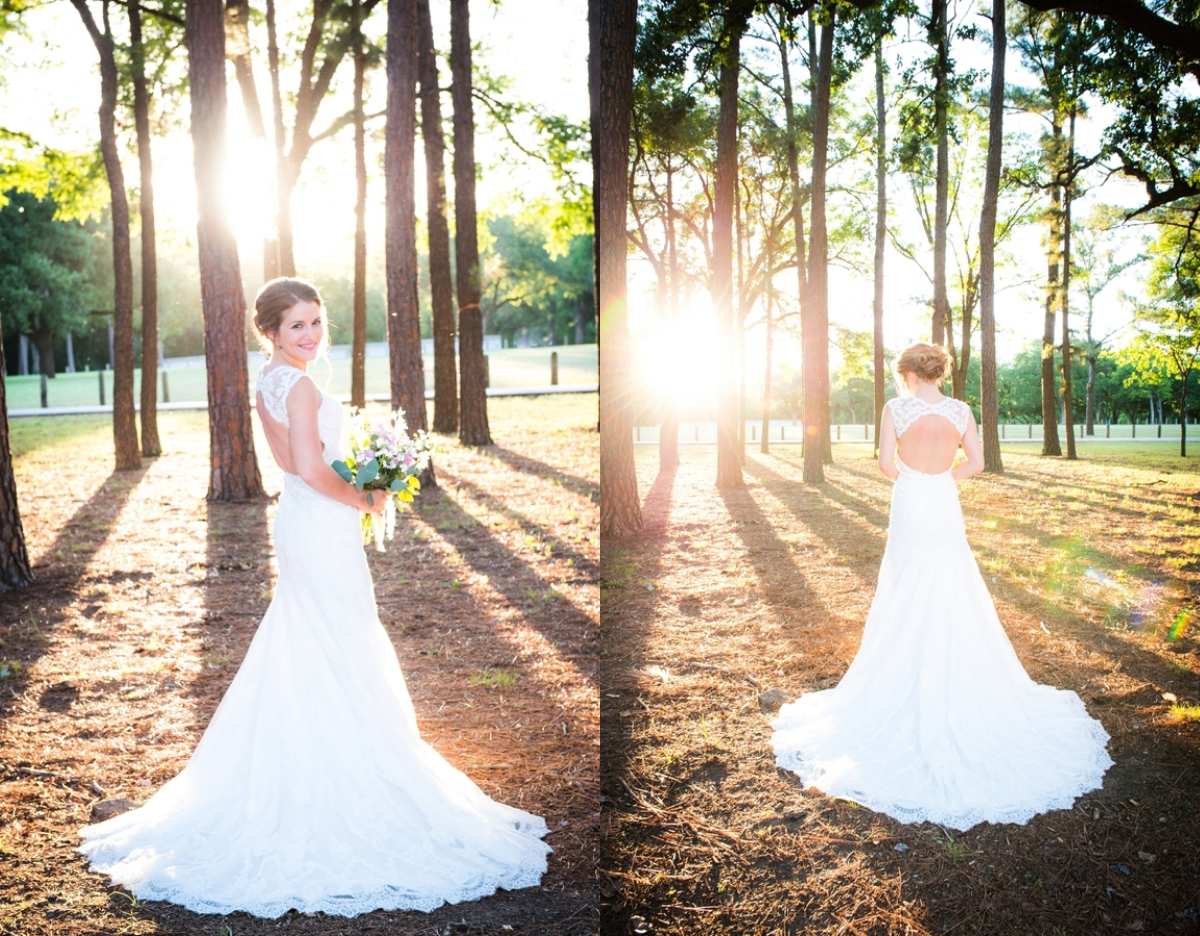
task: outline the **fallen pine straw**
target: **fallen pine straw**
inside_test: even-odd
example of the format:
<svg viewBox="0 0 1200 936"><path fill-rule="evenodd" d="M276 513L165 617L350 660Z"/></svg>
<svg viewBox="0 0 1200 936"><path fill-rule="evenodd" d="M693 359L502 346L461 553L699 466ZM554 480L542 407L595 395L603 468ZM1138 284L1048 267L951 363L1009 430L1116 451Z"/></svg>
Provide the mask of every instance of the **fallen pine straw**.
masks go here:
<svg viewBox="0 0 1200 936"><path fill-rule="evenodd" d="M31 588L0 595L0 658L20 661L19 678L0 681L0 934L195 933L360 933L499 932L573 934L595 930L599 806L596 674L598 517L593 397L493 401L489 406L498 447L470 450L447 438L435 461L440 488L425 490L384 554L369 553L382 620L397 649L425 739L493 796L546 817L555 854L541 886L424 914L378 912L351 919L289 914L279 921L197 915L168 904L141 904L88 871L73 847L96 802L121 798L142 802L183 766L234 673L268 603L275 574L270 532L276 501L207 505L207 433L202 414L160 414L165 454L135 472L111 473L111 429L91 416L14 423L17 481L27 539L38 580ZM471 673L508 671L503 685L472 685ZM278 469L262 465L268 492L282 487Z"/></svg>
<svg viewBox="0 0 1200 936"><path fill-rule="evenodd" d="M1109 749L1116 761L1102 789L1022 825L983 825L962 834L928 824L912 826L800 787L796 775L775 768L768 724L775 713L759 707L758 694L775 688L792 695L836 685L857 650L885 541L890 488L864 452L843 447L822 486L802 484L798 451L747 455L745 491L717 492L713 450L684 447L679 469L659 475L654 451L637 453L647 533L635 539L605 542L601 560L602 626L601 710L605 931L680 934L1075 934L1120 931L1193 934L1200 921L1200 725L1173 717L1172 705L1200 703L1200 647L1188 625L1200 609L1200 477L1191 463L1165 455L1106 456L1076 463L1005 452L1007 475L974 479L960 486L971 544L1014 646L1033 679L1077 691L1113 737Z"/></svg>

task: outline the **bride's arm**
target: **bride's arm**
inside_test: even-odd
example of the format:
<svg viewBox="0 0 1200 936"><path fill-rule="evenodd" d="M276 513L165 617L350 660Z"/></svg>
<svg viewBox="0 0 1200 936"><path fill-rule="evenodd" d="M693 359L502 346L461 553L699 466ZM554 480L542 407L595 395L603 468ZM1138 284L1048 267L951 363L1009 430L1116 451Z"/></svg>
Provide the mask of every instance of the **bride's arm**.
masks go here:
<svg viewBox="0 0 1200 936"><path fill-rule="evenodd" d="M368 503L367 491L360 492L350 483L344 480L324 461L318 426L317 414L321 401L321 394L310 378L298 380L287 396L286 404L289 423L289 439L293 464L296 472L310 487L329 498L367 512L382 510L385 498L376 492L373 505Z"/></svg>
<svg viewBox="0 0 1200 936"><path fill-rule="evenodd" d="M898 476L898 468L896 462L897 437L890 407L885 407L882 415L879 442L879 468L883 474L894 482Z"/></svg>
<svg viewBox="0 0 1200 936"><path fill-rule="evenodd" d="M967 457L965 461L956 463L952 469L952 474L957 482L981 472L984 467L984 460L976 424L973 413L969 413L968 427L962 438L962 448Z"/></svg>

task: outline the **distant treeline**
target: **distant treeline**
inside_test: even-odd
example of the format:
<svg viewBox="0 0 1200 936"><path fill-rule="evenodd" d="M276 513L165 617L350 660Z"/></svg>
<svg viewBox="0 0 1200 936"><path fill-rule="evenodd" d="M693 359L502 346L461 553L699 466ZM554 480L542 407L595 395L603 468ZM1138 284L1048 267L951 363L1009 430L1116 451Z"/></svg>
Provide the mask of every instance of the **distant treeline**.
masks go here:
<svg viewBox="0 0 1200 936"><path fill-rule="evenodd" d="M76 370L103 369L109 364L108 318L90 313L106 311L112 295L111 227L106 220L82 222L56 219L54 200L11 190L0 214L0 312L7 374L20 373L20 335L26 335L41 357L52 356L55 373L68 367L67 334L71 334ZM554 246L547 223L540 217L501 215L486 220L489 237L482 258L484 292L482 306L486 333L502 335L506 346L591 343L596 341L592 277L592 234L573 236L562 249ZM173 244L160 235L158 258L159 336L166 357L204 354L204 337L197 258L191 245ZM347 343L351 334L353 271L349 266L299 271L318 285L327 304L334 343ZM367 341L385 340L385 285L381 264L377 264L367 288ZM421 337L432 337L427 254L420 254ZM135 359L141 362L139 244L134 234ZM253 300L252 284L247 283L249 305ZM248 328L251 347L257 343Z"/></svg>

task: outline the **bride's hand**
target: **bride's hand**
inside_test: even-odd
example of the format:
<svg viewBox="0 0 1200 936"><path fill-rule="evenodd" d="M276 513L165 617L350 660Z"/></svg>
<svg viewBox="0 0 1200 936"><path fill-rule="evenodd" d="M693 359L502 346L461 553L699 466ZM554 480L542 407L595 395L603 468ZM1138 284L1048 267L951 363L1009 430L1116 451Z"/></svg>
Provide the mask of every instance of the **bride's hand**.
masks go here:
<svg viewBox="0 0 1200 936"><path fill-rule="evenodd" d="M371 513L378 515L382 513L388 496L386 492L379 490L372 490L368 489L360 492L360 501L359 508L362 512Z"/></svg>

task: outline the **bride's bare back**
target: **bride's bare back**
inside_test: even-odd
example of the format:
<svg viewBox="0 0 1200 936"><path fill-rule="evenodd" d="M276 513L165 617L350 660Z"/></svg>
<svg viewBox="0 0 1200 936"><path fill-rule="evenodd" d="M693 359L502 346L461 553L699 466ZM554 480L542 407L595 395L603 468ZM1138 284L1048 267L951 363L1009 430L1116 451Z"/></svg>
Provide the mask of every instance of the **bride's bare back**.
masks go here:
<svg viewBox="0 0 1200 936"><path fill-rule="evenodd" d="M883 473L894 480L899 473L896 456L909 468L927 474L936 475L951 471L957 481L983 470L983 459L973 414L965 404L945 397L938 392L927 392L893 400L885 409L880 432L879 466ZM960 444L967 458L966 462L955 463Z"/></svg>

